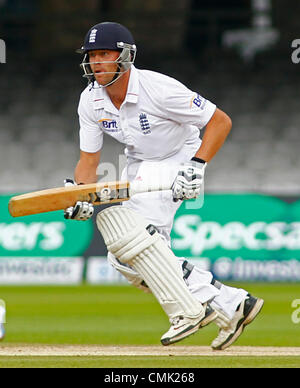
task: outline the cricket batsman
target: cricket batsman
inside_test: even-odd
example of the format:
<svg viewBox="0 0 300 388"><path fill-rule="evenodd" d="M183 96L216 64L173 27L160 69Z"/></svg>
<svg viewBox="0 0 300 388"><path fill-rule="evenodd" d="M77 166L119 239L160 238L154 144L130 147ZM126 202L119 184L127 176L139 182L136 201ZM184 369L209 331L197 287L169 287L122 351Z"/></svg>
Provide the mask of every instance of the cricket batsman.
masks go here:
<svg viewBox="0 0 300 388"><path fill-rule="evenodd" d="M122 174L121 180L135 181L163 180L168 179L172 182L172 191L137 194L120 206L112 206L98 213L97 224L107 246L109 262L128 279L131 284L146 291L152 292L169 318L170 328L161 338L161 344L167 345L180 341L213 321L219 326L219 333L211 345L214 350L226 349L240 336L245 326L253 321L262 308L264 301L251 295L245 290L226 286L215 279L211 273L192 265L184 258L176 258L170 247L170 234L175 214L184 201L198 197L203 188L206 166L222 146L231 129L232 123L228 115L198 93L189 89L177 80L156 72L137 69L134 65L137 50L132 33L119 23L105 22L93 26L87 33L82 47L77 51L83 55L81 66L88 83L80 98L78 110L80 126L80 159L75 167L74 181L67 179L65 185L96 183L97 179L96 170L99 166L104 132L124 144L127 164ZM93 204L86 202L78 202L64 211L66 219L85 220L91 217L94 211ZM199 130L205 129L201 142Z"/></svg>

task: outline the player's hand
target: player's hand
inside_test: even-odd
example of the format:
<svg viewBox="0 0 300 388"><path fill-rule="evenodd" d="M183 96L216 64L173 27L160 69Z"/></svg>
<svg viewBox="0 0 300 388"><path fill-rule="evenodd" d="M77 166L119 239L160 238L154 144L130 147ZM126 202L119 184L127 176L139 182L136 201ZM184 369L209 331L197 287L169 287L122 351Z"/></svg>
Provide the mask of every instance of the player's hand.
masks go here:
<svg viewBox="0 0 300 388"><path fill-rule="evenodd" d="M206 163L202 163L195 161L191 161L187 163L182 164L173 183L172 188L173 198L174 202L181 200L196 198L200 195L201 190L204 180L204 174L206 166Z"/></svg>
<svg viewBox="0 0 300 388"><path fill-rule="evenodd" d="M86 202L77 201L75 205L71 207L68 207L64 212L64 218L69 219L80 220L84 221L90 219L93 215L94 211L94 207L92 203ZM65 187L73 186L77 184L72 180L70 179L65 179L64 182Z"/></svg>

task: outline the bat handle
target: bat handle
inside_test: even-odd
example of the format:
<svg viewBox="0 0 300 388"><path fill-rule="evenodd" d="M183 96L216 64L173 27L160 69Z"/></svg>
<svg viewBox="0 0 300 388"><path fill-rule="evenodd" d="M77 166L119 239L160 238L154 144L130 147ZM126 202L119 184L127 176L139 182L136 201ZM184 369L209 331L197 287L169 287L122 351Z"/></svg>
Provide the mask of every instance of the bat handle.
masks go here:
<svg viewBox="0 0 300 388"><path fill-rule="evenodd" d="M134 181L130 183L129 192L129 196L131 197L136 194L142 193L159 191L170 190L172 185L170 182L160 182L153 184L154 183L149 184L139 181Z"/></svg>

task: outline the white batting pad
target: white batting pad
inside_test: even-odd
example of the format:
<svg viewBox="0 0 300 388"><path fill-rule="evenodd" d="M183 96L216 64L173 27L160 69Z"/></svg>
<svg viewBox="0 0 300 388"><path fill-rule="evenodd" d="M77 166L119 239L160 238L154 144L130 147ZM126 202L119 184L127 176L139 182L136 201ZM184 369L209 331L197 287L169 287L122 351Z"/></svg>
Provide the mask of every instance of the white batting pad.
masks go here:
<svg viewBox="0 0 300 388"><path fill-rule="evenodd" d="M98 213L97 218L97 226L102 235L107 246L108 251L124 263L129 263L132 268L142 277L165 311L170 319L180 315L192 318L204 313L204 309L201 303L196 300L190 293L182 277L182 272L177 259L167 245L155 230L147 230L148 223L145 219L130 209L122 206L113 206Z"/></svg>
<svg viewBox="0 0 300 388"><path fill-rule="evenodd" d="M132 267L127 264L124 264L117 260L115 256L108 252L107 259L111 265L127 279L129 283L147 293L151 293L151 290L144 284L143 280L144 280Z"/></svg>

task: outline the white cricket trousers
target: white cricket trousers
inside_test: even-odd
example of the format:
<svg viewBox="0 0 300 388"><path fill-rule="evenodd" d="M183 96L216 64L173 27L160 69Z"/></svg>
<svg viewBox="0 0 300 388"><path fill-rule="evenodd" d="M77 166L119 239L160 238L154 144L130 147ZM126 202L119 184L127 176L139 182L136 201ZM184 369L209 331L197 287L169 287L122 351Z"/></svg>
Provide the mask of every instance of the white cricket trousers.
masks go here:
<svg viewBox="0 0 300 388"><path fill-rule="evenodd" d="M174 202L172 198L172 194L170 190L169 191L144 193L136 195L122 204L141 215L151 224L155 226L170 246L170 235L173 224L174 217L177 210L182 205L182 201ZM244 290L227 286L223 284L218 288L212 284L213 277L212 273L195 266L186 281L187 286L196 299L203 303L210 300L212 307L220 310L231 319L238 306L248 293ZM178 169L180 163L190 160L190 156L185 159L181 155L163 162L154 162L129 160L127 166L123 171L121 179L131 181L135 179L145 182L151 183L159 179L173 182L176 176ZM112 266L122 273L130 283L140 288L140 285L143 279L130 267L119 262L113 255L109 253L108 259ZM178 258L178 262L182 269L183 258ZM196 153L192 151L192 156Z"/></svg>

